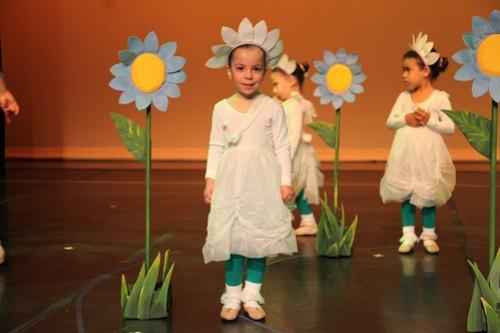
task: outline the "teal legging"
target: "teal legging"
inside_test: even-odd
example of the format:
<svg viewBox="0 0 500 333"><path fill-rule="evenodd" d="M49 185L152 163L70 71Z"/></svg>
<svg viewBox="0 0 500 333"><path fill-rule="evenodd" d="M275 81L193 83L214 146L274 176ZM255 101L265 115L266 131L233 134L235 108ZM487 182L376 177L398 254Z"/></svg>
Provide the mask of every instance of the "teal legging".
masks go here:
<svg viewBox="0 0 500 333"><path fill-rule="evenodd" d="M304 196L304 190L302 190L299 194L296 199L296 205L301 215L307 215L312 213L313 212L307 200Z"/></svg>
<svg viewBox="0 0 500 333"><path fill-rule="evenodd" d="M230 286L236 286L241 285L243 280L245 260L247 260L247 276L246 280L253 283L257 283L261 284L263 281L264 275L266 268L266 258L247 258L240 255L236 255L232 254L229 260L225 261L225 283Z"/></svg>
<svg viewBox="0 0 500 333"><path fill-rule="evenodd" d="M402 219L402 223L404 227L409 226L414 226L415 224L416 207L407 200L402 204L401 211ZM423 225L426 228L435 228L436 222L436 207L425 207L422 209Z"/></svg>

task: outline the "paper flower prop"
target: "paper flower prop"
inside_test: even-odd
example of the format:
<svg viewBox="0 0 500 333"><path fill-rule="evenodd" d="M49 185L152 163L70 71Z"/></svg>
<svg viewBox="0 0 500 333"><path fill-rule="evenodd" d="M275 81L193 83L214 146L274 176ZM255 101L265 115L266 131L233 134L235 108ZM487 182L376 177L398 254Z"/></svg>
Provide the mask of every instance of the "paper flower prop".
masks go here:
<svg viewBox="0 0 500 333"><path fill-rule="evenodd" d="M186 60L182 57L174 56L178 45L174 42L169 42L160 46L156 33L150 32L143 41L137 37L128 37L128 49L119 52L120 63L112 66L111 72L114 76L109 85L114 89L122 92L119 100L119 104L128 104L134 102L138 110L145 110L145 127L141 126L136 122L118 113L111 113L112 119L124 144L135 159L145 164L145 230L144 263L134 284L129 285L123 274L121 283L121 298L122 316L126 319L148 320L152 319L167 318L169 314L171 295L171 282L174 266L167 251L162 261L160 253L151 263L151 214L152 134L152 106L161 111L167 111L170 97L180 97L180 91L178 85L186 80L186 75L183 70Z"/></svg>
<svg viewBox="0 0 500 333"><path fill-rule="evenodd" d="M248 18L244 18L240 24L237 32L231 28L223 26L221 30L221 34L224 44L214 45L212 49L214 56L207 61L206 66L215 69L222 68L228 65L228 59L231 52L236 48L243 45L254 45L260 47L266 54L266 62L270 67L274 67L279 59L283 51L283 42L280 38L280 33L279 29L275 29L268 32L268 28L265 21L261 21L254 26Z"/></svg>
<svg viewBox="0 0 500 333"><path fill-rule="evenodd" d="M340 49L336 54L328 50L324 52L324 57L323 61L313 61L318 72L311 78L318 86L313 94L320 98L320 104L332 104L335 109L340 109L345 101L352 103L356 99L355 95L364 92L362 84L366 79L366 75L362 71L361 65L358 62L359 57L355 54L348 54L345 49Z"/></svg>
<svg viewBox="0 0 500 333"><path fill-rule="evenodd" d="M490 272L487 281L480 272L476 263L468 262L475 274L475 284L468 315L467 328L468 332L478 332L482 331L495 332L500 331L500 318L494 309L500 300L498 296L498 282L493 277L497 277L500 271L500 262L496 244L496 186L498 134L498 104L500 100L500 10L494 10L490 15L490 20L479 17L472 17L472 32L463 34L463 39L467 48L454 54L453 59L462 66L455 74L455 79L459 81L473 81L472 88L472 96L477 97L482 96L489 92L491 99L491 118L489 119L473 112L459 112L448 110L443 110L456 124L473 148L489 160L490 178L488 235L489 233L489 260Z"/></svg>
<svg viewBox="0 0 500 333"><path fill-rule="evenodd" d="M346 218L343 208L339 203L340 140L341 124L341 108L344 102L355 102L355 95L364 92L362 84L366 79L358 60L358 55L349 53L344 49L339 49L337 53L326 50L322 61L313 61L318 72L311 79L318 85L313 94L320 98L320 104L332 104L335 109L335 123L320 121L315 122L309 125L323 140L326 144L335 150L333 161L333 198L331 206L328 202L326 194L321 207L321 214L316 242L316 250L320 256L335 257L351 256L359 218L356 216L350 226L346 226Z"/></svg>
<svg viewBox="0 0 500 333"><path fill-rule="evenodd" d="M281 70L287 74L292 75L295 71L297 67L297 62L289 57L287 54L283 54L282 56L275 67L276 68Z"/></svg>
<svg viewBox="0 0 500 333"><path fill-rule="evenodd" d="M140 38L133 36L128 39L128 49L119 52L120 63L113 65L110 72L115 76L110 83L110 87L122 93L119 99L119 104L128 104L134 102L138 110L144 110L152 104L156 108L161 111L167 111L169 102L169 98L175 98L180 96L180 90L178 84L183 83L186 79L186 75L183 70L186 60L182 57L174 55L178 45L174 42L168 42L160 46L157 35L152 31L145 37L144 43Z"/></svg>
<svg viewBox="0 0 500 333"><path fill-rule="evenodd" d="M412 37L412 42L410 45L410 49L416 52L427 66L430 66L436 63L440 59L440 54L431 50L433 50L434 44L432 41L428 41L428 35L420 32L416 38L414 34Z"/></svg>
<svg viewBox="0 0 500 333"><path fill-rule="evenodd" d="M467 48L460 51L454 54L453 58L458 64L463 65L455 74L455 79L459 81L468 81L473 80L472 89L472 93L474 97L482 96L489 91L491 98L498 103L500 102L500 10L495 10L491 13L489 21L481 17L473 17L472 24L472 32L463 34L463 39Z"/></svg>

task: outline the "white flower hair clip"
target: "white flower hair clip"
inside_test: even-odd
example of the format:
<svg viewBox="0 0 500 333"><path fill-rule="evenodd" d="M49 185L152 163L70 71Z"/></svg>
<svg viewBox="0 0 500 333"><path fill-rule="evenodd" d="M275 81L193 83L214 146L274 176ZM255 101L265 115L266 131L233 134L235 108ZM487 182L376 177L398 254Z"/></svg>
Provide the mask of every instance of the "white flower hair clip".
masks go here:
<svg viewBox="0 0 500 333"><path fill-rule="evenodd" d="M279 60L275 68L279 69L283 71L287 74L292 75L295 71L297 67L297 62L289 57L287 54L283 54L281 58Z"/></svg>

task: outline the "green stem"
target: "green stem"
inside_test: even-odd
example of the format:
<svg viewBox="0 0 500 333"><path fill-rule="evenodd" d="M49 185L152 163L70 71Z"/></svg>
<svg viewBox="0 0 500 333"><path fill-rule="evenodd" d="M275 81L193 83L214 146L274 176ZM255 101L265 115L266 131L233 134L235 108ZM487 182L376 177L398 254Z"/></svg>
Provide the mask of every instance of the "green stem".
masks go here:
<svg viewBox="0 0 500 333"><path fill-rule="evenodd" d="M146 186L145 219L145 258L144 260L146 272L148 271L151 262L150 258L151 244L151 158L151 120L152 116L151 111L151 106L148 106L146 113L146 143L145 141L146 149Z"/></svg>
<svg viewBox="0 0 500 333"><path fill-rule="evenodd" d="M496 253L496 175L497 153L497 143L498 121L498 103L493 100L492 101L491 133L490 139L491 141L490 172L490 201L489 224L489 255L490 271L492 268Z"/></svg>
<svg viewBox="0 0 500 333"><path fill-rule="evenodd" d="M336 131L335 150L335 154L334 177L334 206L335 212L338 208L339 186L339 172L340 158L339 160L340 152L339 150L340 146L340 136L341 116L341 108L336 109L336 125L335 129Z"/></svg>

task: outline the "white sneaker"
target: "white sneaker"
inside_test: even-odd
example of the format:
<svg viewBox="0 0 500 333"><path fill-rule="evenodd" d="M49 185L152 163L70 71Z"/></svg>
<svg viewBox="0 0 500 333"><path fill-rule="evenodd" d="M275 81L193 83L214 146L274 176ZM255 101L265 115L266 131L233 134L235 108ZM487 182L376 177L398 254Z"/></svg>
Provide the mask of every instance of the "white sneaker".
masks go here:
<svg viewBox="0 0 500 333"><path fill-rule="evenodd" d="M412 252L419 239L415 234L416 233L404 233L400 240L401 245L399 247L398 252L402 254L407 254Z"/></svg>
<svg viewBox="0 0 500 333"><path fill-rule="evenodd" d="M0 265L4 263L5 259L5 255L6 255L5 251L1 244L0 245Z"/></svg>
<svg viewBox="0 0 500 333"><path fill-rule="evenodd" d="M313 236L317 234L318 229L316 221L314 216L311 212L311 214L303 215L301 217L302 219L299 227L295 230L295 234L298 236Z"/></svg>

